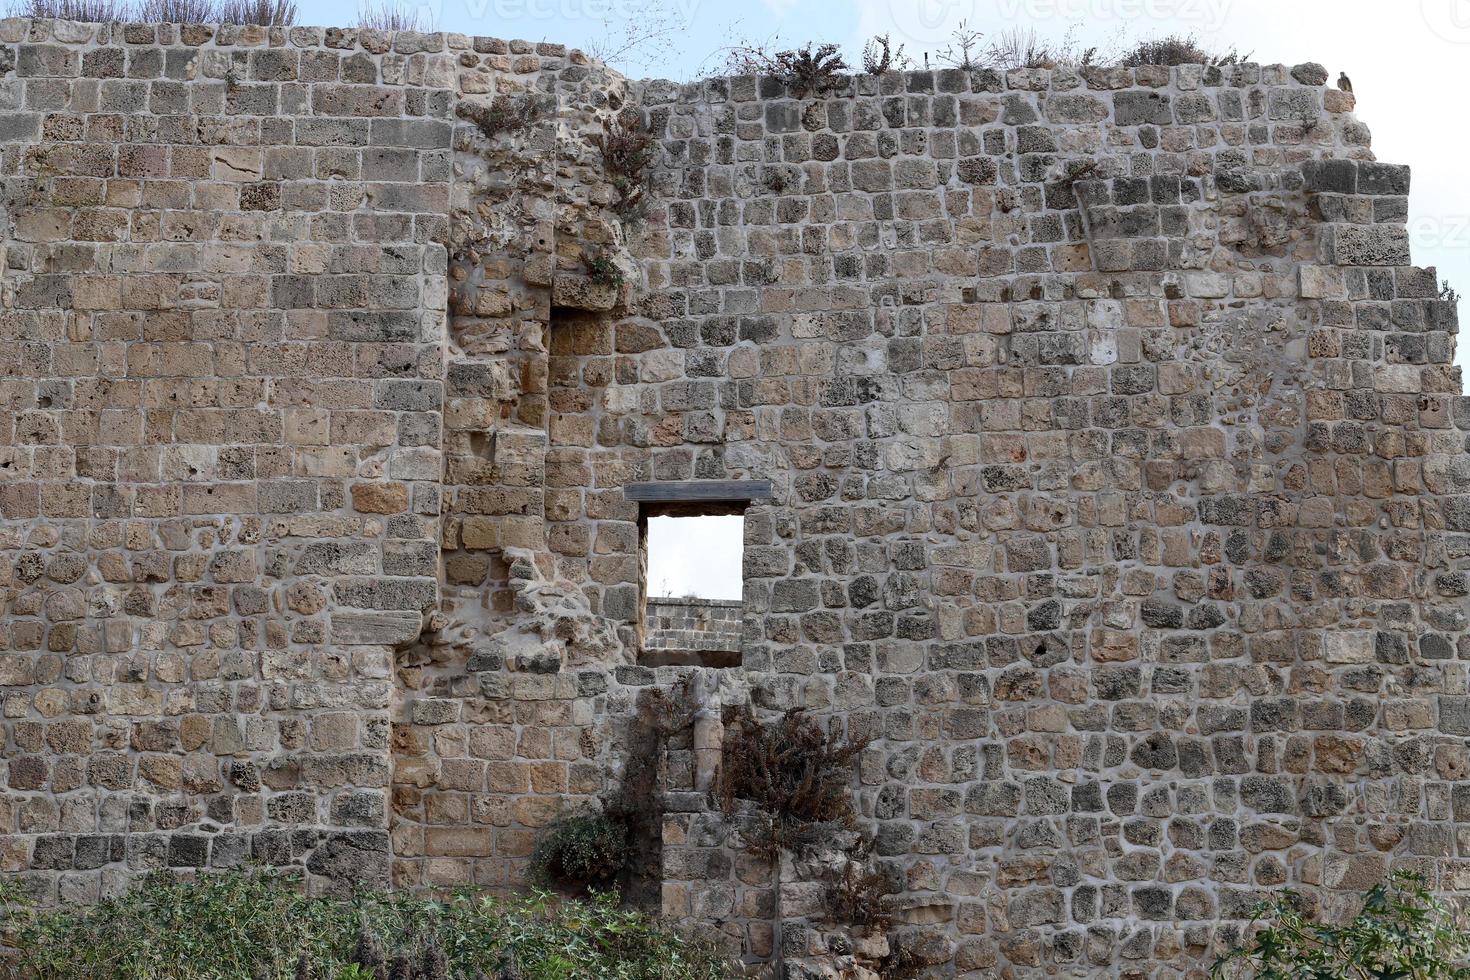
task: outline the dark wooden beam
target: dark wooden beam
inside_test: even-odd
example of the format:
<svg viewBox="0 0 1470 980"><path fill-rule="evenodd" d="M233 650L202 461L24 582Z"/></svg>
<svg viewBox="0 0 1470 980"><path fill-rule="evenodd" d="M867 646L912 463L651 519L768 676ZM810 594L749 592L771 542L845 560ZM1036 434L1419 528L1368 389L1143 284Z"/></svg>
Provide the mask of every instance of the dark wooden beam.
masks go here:
<svg viewBox="0 0 1470 980"><path fill-rule="evenodd" d="M625 486L625 499L630 501L658 503L746 501L772 498L772 482L768 480L712 481L680 481L633 483Z"/></svg>

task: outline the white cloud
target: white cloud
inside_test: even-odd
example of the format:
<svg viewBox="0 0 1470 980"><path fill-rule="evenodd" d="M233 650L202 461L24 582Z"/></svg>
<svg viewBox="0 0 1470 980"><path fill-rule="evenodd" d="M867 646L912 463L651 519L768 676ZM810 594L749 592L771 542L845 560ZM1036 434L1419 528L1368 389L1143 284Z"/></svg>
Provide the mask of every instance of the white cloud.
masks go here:
<svg viewBox="0 0 1470 980"><path fill-rule="evenodd" d="M706 516L702 517L654 517L649 519L647 535L648 568L647 573L649 596L692 596L711 599L742 599L743 518L739 516Z"/></svg>

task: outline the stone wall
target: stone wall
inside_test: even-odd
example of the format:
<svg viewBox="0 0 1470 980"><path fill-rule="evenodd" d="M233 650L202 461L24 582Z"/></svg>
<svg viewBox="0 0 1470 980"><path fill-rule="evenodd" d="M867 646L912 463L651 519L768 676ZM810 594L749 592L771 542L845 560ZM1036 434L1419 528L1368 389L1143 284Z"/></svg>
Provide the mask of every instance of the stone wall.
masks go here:
<svg viewBox="0 0 1470 980"><path fill-rule="evenodd" d="M4 196L4 488L6 780L6 868L56 872L36 881L67 897L93 897L146 867L304 862L315 875L386 881L390 722L394 695L392 645L419 635L421 613L437 603L441 398L451 122L449 59L319 30L95 26L13 20L0 23Z"/></svg>
<svg viewBox="0 0 1470 980"><path fill-rule="evenodd" d="M694 662L702 662L699 655L741 652L743 604L740 600L717 600L693 598L649 597L645 603L644 632L640 650L647 655L655 651L695 655Z"/></svg>
<svg viewBox="0 0 1470 980"><path fill-rule="evenodd" d="M97 896L149 866L225 866L248 858L305 866L317 888L346 879L514 887L537 829L560 810L658 772L645 891L672 918L721 929L746 956L847 968L877 953L825 918L819 866L755 862L707 800L723 706L799 707L871 742L854 786L874 865L894 877L892 957L902 975L1116 974L1199 965L1267 891L1289 884L1334 914L1391 867L1415 868L1450 895L1466 887L1470 496L1453 305L1407 252L1408 169L1373 161L1367 131L1318 65L912 73L849 79L819 96L761 78L631 83L559 46L435 34L0 23L4 263L0 391L12 413L0 449L4 761L0 860L49 896ZM627 482L768 478L775 496L746 508L740 667L657 666L644 658L641 517ZM598 145L630 108L659 141L646 210L629 215Z"/></svg>

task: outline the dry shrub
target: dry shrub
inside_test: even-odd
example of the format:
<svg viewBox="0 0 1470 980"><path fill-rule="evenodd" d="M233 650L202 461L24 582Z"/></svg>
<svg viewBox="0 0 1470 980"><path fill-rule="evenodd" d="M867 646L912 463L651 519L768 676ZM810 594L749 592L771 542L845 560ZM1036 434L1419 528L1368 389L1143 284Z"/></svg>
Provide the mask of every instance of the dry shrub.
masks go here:
<svg viewBox="0 0 1470 980"><path fill-rule="evenodd" d="M518 97L502 94L496 96L489 105L471 102L459 102L456 108L457 114L473 123L487 139L493 139L501 133L518 131L529 127L543 115L543 107L540 101L530 95Z"/></svg>
<svg viewBox="0 0 1470 980"><path fill-rule="evenodd" d="M624 829L624 858L617 884L621 897L634 908L658 908L662 899L663 801L660 769L669 743L687 736L696 711L685 690L677 687L671 691L651 687L640 691L627 729L619 737L623 758L621 777L615 789L603 798L603 813Z"/></svg>
<svg viewBox="0 0 1470 980"><path fill-rule="evenodd" d="M426 32L430 30L430 20L423 7L409 6L399 0L385 0L377 4L366 3L360 8L358 24L358 28L386 31Z"/></svg>
<svg viewBox="0 0 1470 980"><path fill-rule="evenodd" d="M1119 58L1119 64L1129 67L1146 66L1174 66L1186 64L1200 64L1210 66L1232 65L1248 60L1249 54L1241 55L1233 48L1226 52L1213 52L1203 47L1194 34L1182 35L1175 34L1141 41Z"/></svg>
<svg viewBox="0 0 1470 980"><path fill-rule="evenodd" d="M151 23L211 24L220 21L219 5L213 0L145 0L138 9L137 16L142 22Z"/></svg>
<svg viewBox="0 0 1470 980"><path fill-rule="evenodd" d="M129 6L117 0L21 0L8 7L9 16L48 18L91 23L104 23L134 19Z"/></svg>
<svg viewBox="0 0 1470 980"><path fill-rule="evenodd" d="M883 898L897 891L892 879L883 872L870 870L857 861L849 861L844 867L843 873L829 889L828 913L832 921L851 925L870 935L888 930L892 923L891 913L882 905Z"/></svg>
<svg viewBox="0 0 1470 980"><path fill-rule="evenodd" d="M725 69L728 74L768 75L779 79L800 99L810 95L822 96L837 88L848 67L837 45L828 43L817 45L808 43L798 48L770 52L762 45L746 43L733 46L727 53Z"/></svg>
<svg viewBox="0 0 1470 980"><path fill-rule="evenodd" d="M588 43L586 53L605 63L625 69L630 66L655 70L670 63L678 52L679 43L688 33L693 6L686 15L677 0L639 0L636 17L621 16L617 4L608 4L599 26Z"/></svg>
<svg viewBox="0 0 1470 980"><path fill-rule="evenodd" d="M612 206L614 211L624 218L640 218L647 210L647 190L658 147L657 141L636 109L628 106L613 118L603 122L603 132L589 138L601 153L605 174L619 196Z"/></svg>
<svg viewBox="0 0 1470 980"><path fill-rule="evenodd" d="M234 25L281 26L289 26L295 23L297 12L295 0L224 0L220 10L220 23Z"/></svg>
<svg viewBox="0 0 1470 980"><path fill-rule="evenodd" d="M742 803L755 804L754 825L741 831L750 852L772 860L782 851L804 850L842 829L849 829L854 822L851 785L855 760L871 740L842 738L824 729L800 709L789 710L771 724L761 724L745 705L728 710L721 766L716 787L719 804L726 815L743 816Z"/></svg>
<svg viewBox="0 0 1470 980"><path fill-rule="evenodd" d="M876 35L866 42L863 53L863 72L872 75L880 75L892 70L905 70L912 66L912 60L905 55L903 44L893 46L889 33L880 35Z"/></svg>

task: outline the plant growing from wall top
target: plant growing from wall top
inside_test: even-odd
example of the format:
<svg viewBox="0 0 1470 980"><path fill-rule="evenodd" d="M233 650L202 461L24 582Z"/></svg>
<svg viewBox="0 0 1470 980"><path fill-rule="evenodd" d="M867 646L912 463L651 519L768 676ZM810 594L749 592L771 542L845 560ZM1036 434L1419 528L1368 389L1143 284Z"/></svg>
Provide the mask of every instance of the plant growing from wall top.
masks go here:
<svg viewBox="0 0 1470 980"><path fill-rule="evenodd" d="M647 209L647 190L658 147L657 141L637 110L628 106L614 117L603 122L603 132L594 134L589 138L601 153L604 173L618 195L611 208L622 218L635 219L643 216Z"/></svg>
<svg viewBox="0 0 1470 980"><path fill-rule="evenodd" d="M830 43L815 45L809 42L801 47L770 52L764 45L748 43L738 44L727 51L725 69L729 74L771 75L786 85L797 98L826 95L837 87L848 68L838 46Z"/></svg>
<svg viewBox="0 0 1470 980"><path fill-rule="evenodd" d="M1421 876L1398 870L1366 893L1360 913L1344 926L1318 922L1303 911L1301 896L1286 890L1256 908L1251 921L1267 923L1245 943L1215 961L1211 975L1218 980L1339 980L1467 980L1470 976L1470 933L1458 925L1449 909L1426 889Z"/></svg>
<svg viewBox="0 0 1470 980"><path fill-rule="evenodd" d="M966 20L961 20L956 30L952 32L952 43L940 50L936 55L936 60L953 68L969 71L984 67L983 60L984 50L982 46L984 33L968 27Z"/></svg>
<svg viewBox="0 0 1470 980"><path fill-rule="evenodd" d="M221 23L241 25L276 26L289 26L295 23L297 12L295 0L226 0L221 7L219 17Z"/></svg>
<svg viewBox="0 0 1470 980"><path fill-rule="evenodd" d="M425 8L412 6L398 0L383 0L378 4L364 3L359 12L358 28L370 30L424 32L431 30L431 19Z"/></svg>
<svg viewBox="0 0 1470 980"><path fill-rule="evenodd" d="M864 72L871 75L880 75L892 70L901 71L911 67L912 61L905 55L903 44L893 45L887 33L870 38L866 43L862 56Z"/></svg>
<svg viewBox="0 0 1470 980"><path fill-rule="evenodd" d="M1201 46L1195 34L1185 35L1174 34L1140 41L1119 59L1119 64L1126 67L1149 66L1174 66L1186 64L1200 64L1219 67L1249 61L1250 53L1241 56L1234 48L1223 52L1210 51Z"/></svg>

